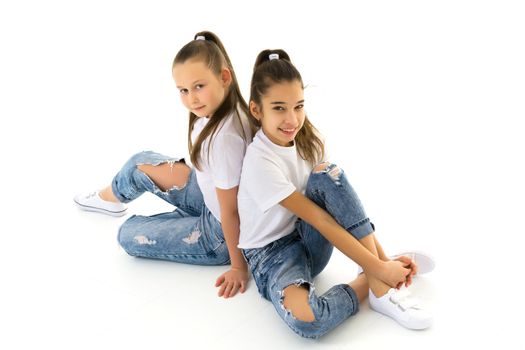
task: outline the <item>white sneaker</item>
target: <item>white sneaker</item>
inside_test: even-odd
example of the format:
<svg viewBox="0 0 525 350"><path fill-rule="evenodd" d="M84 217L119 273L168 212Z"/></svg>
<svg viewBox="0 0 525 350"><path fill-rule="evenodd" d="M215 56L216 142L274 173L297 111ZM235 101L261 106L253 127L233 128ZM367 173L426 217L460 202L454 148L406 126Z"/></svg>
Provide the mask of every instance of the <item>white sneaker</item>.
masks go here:
<svg viewBox="0 0 525 350"><path fill-rule="evenodd" d="M103 200L99 195L99 191L95 191L86 195L87 194L79 194L74 197L74 201L81 210L97 212L113 216L122 216L126 214L127 207L123 203L117 202L119 203Z"/></svg>
<svg viewBox="0 0 525 350"><path fill-rule="evenodd" d="M434 270L435 266L434 260L429 254L418 251L407 251L409 252L400 253L389 257L389 259L394 260L400 256L406 256L414 260L418 267L418 271L416 275L420 275L428 273ZM358 265L358 275L362 273L363 271L362 267Z"/></svg>
<svg viewBox="0 0 525 350"><path fill-rule="evenodd" d="M407 289L398 290L392 287L385 295L379 298L376 297L370 289L369 294L369 303L371 308L376 311L392 318L406 328L418 330L425 329L431 326L432 322L432 317L430 313L420 307L416 298L409 297L410 293Z"/></svg>

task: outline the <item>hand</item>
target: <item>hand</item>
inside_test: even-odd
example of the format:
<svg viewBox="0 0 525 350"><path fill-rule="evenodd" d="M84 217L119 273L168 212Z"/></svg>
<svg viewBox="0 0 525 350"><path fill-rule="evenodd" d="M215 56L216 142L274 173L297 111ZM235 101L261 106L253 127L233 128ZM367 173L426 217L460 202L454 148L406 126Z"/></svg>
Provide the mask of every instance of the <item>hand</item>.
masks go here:
<svg viewBox="0 0 525 350"><path fill-rule="evenodd" d="M404 282L406 287L410 286L412 283L412 276L414 276L418 271L418 267L414 260L406 256L400 256L395 259L396 261L400 261L402 263L404 267L410 269L410 273L408 274L405 282ZM399 283L397 287L399 289L402 285L404 283Z"/></svg>
<svg viewBox="0 0 525 350"><path fill-rule="evenodd" d="M397 288L407 281L407 276L410 275L411 271L409 268L405 268L403 262L396 260L389 261L385 261L383 267L384 265L381 276L378 278L389 286Z"/></svg>
<svg viewBox="0 0 525 350"><path fill-rule="evenodd" d="M235 296L239 290L242 294L245 292L249 277L248 272L246 269L232 267L230 270L220 276L217 280L215 284L216 287L220 287L218 294L219 297L229 298Z"/></svg>

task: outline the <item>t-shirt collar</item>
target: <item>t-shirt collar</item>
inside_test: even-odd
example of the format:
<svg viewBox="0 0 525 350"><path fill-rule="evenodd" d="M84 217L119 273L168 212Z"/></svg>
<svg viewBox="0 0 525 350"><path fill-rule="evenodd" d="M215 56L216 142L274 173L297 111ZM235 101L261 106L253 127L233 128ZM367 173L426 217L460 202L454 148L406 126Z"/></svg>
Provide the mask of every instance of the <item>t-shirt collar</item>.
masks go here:
<svg viewBox="0 0 525 350"><path fill-rule="evenodd" d="M263 143L276 153L284 155L295 155L296 153L296 146L295 141L292 146L288 147L281 146L274 143L267 137L262 128L257 132L256 137L259 137Z"/></svg>

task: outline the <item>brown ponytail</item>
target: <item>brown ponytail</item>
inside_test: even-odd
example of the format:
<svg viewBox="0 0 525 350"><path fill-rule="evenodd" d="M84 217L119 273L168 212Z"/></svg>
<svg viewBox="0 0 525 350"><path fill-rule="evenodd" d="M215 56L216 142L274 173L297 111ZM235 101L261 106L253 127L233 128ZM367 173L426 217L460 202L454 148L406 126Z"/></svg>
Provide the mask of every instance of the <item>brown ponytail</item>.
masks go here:
<svg viewBox="0 0 525 350"><path fill-rule="evenodd" d="M188 143L188 147L191 161L197 169L201 170L200 163L200 158L202 143L210 136L210 141L208 144L208 157L213 138L221 121L233 112L242 126L242 121L237 109L237 105L247 116L249 112L248 106L241 94L238 82L232 65L229 57L221 41L214 33L207 31L203 31L195 34L194 39L202 35L206 40L192 40L181 49L177 54L173 62L172 68L177 64L183 63L190 59L198 59L203 61L215 74L220 75L224 66L230 70L232 78L232 82L226 95L222 103L213 115L196 140L194 145L191 139L191 133L198 116L191 112L189 114ZM243 130L243 139L250 140L256 128L252 127L252 135L245 135Z"/></svg>
<svg viewBox="0 0 525 350"><path fill-rule="evenodd" d="M276 50L264 50L260 52L256 59L253 72L250 89L250 101L254 101L257 105L262 106L262 97L272 85L284 82L298 81L304 89L302 78L299 72L291 62L289 55L284 50L278 49ZM319 132L305 115L305 121L295 138L296 147L301 157L306 160L313 166L320 162L325 156L324 143ZM259 128L261 124L252 114L251 122ZM270 54L277 54L279 58L270 60Z"/></svg>

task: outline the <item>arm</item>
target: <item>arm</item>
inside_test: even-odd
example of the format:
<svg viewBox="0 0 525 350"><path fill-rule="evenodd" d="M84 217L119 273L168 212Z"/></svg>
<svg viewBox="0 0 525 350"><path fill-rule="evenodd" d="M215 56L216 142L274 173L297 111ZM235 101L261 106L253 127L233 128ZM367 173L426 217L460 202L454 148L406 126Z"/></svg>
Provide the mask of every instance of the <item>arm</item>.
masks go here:
<svg viewBox="0 0 525 350"><path fill-rule="evenodd" d="M397 285L400 281L404 281L406 273L400 264L392 264L379 259L369 251L354 237L338 224L332 216L309 199L295 190L292 194L280 202L280 204L314 227L329 241L342 252L364 268L364 270L390 285Z"/></svg>
<svg viewBox="0 0 525 350"><path fill-rule="evenodd" d="M242 294L245 290L248 279L248 268L240 250L237 246L239 242L240 224L237 206L237 198L238 186L227 190L216 188L217 197L219 202L221 213L221 224L231 260L231 269L217 279L216 286L220 286L219 295L226 298L234 296L239 289Z"/></svg>
<svg viewBox="0 0 525 350"><path fill-rule="evenodd" d="M407 277L405 284L408 288L412 283L412 277L417 273L418 269L417 264L411 258L404 256L399 256L394 260L400 261L404 267L410 269L410 273ZM385 252L374 234L374 240L375 244L378 254L379 259L383 261L389 261L390 259ZM400 287L400 284L397 286Z"/></svg>
<svg viewBox="0 0 525 350"><path fill-rule="evenodd" d="M376 237L374 235L374 240L375 244L378 254L379 259L383 261L388 261L390 260L386 255L384 251L378 241Z"/></svg>

